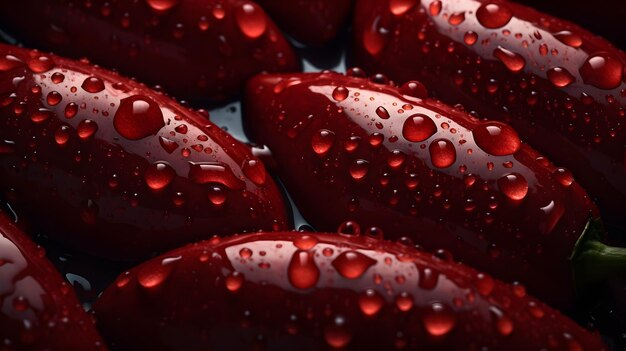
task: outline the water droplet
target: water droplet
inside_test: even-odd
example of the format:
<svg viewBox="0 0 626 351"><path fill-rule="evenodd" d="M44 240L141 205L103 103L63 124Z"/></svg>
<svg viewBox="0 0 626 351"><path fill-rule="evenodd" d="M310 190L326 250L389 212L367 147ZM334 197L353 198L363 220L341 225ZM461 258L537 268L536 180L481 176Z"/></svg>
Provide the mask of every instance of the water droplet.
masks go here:
<svg viewBox="0 0 626 351"><path fill-rule="evenodd" d="M350 236L360 236L361 232L360 226L357 222L351 221L345 221L340 224L337 231L339 235Z"/></svg>
<svg viewBox="0 0 626 351"><path fill-rule="evenodd" d="M414 304L414 297L406 292L403 292L397 296L396 299L396 306L399 310L403 312L407 312L412 309Z"/></svg>
<svg viewBox="0 0 626 351"><path fill-rule="evenodd" d="M97 93L104 90L105 86L103 81L97 77L92 76L87 78L83 81L83 82L81 86L84 90L90 93Z"/></svg>
<svg viewBox="0 0 626 351"><path fill-rule="evenodd" d="M405 139L412 142L421 142L426 140L437 132L437 128L433 120L429 117L423 114L414 114L406 119L403 126L402 132Z"/></svg>
<svg viewBox="0 0 626 351"><path fill-rule="evenodd" d="M335 133L329 130L325 129L320 129L312 136L311 145L314 152L319 155L324 155L330 150L334 143L335 139Z"/></svg>
<svg viewBox="0 0 626 351"><path fill-rule="evenodd" d="M367 175L369 168L369 162L365 160L361 159L356 159L358 160L353 161L349 168L349 172L353 179L357 180L361 180L362 179Z"/></svg>
<svg viewBox="0 0 626 351"><path fill-rule="evenodd" d="M41 57L34 58L30 60L29 59L28 65L29 69L34 72L37 73L43 73L48 71L52 69L55 65L54 61L50 58L45 56L39 56Z"/></svg>
<svg viewBox="0 0 626 351"><path fill-rule="evenodd" d="M293 255L289 264L288 273L289 280L292 286L299 289L308 289L312 288L316 285L319 278L320 272L314 260L314 254L307 251L298 250Z"/></svg>
<svg viewBox="0 0 626 351"><path fill-rule="evenodd" d="M77 129L77 134L81 140L86 141L93 137L93 135L97 132L98 128L98 127L97 123L91 120L87 119L83 120L78 124Z"/></svg>
<svg viewBox="0 0 626 351"><path fill-rule="evenodd" d="M559 202L555 202L553 199L550 203L545 206L540 208L540 213L541 213L539 225L540 232L544 234L548 234L552 232L560 220L563 215L565 211L564 206Z"/></svg>
<svg viewBox="0 0 626 351"><path fill-rule="evenodd" d="M154 10L160 12L164 12L169 10L178 4L179 0L146 0L149 6Z"/></svg>
<svg viewBox="0 0 626 351"><path fill-rule="evenodd" d="M226 202L227 198L227 193L219 186L210 186L207 195L208 198L211 203L216 206L221 206Z"/></svg>
<svg viewBox="0 0 626 351"><path fill-rule="evenodd" d="M361 277L369 267L375 264L376 260L356 251L346 251L333 260L332 264L339 274L348 279L357 279Z"/></svg>
<svg viewBox="0 0 626 351"><path fill-rule="evenodd" d="M31 121L38 124L42 123L48 120L52 115L53 114L51 110L45 108L41 108L34 112L31 116Z"/></svg>
<svg viewBox="0 0 626 351"><path fill-rule="evenodd" d="M493 54L496 58L500 60L510 71L515 72L519 72L524 68L526 63L524 58L520 55L504 48L500 46L498 48L494 49Z"/></svg>
<svg viewBox="0 0 626 351"><path fill-rule="evenodd" d="M560 41L567 45L571 47L578 48L582 46L583 42L582 38L579 36L570 32L571 31L559 31L561 32L554 33L553 36Z"/></svg>
<svg viewBox="0 0 626 351"><path fill-rule="evenodd" d="M61 146L65 145L68 141L71 135L71 129L70 127L66 125L61 125L63 126L59 126L55 132L54 139L55 137L55 142L60 146Z"/></svg>
<svg viewBox="0 0 626 351"><path fill-rule="evenodd" d="M521 141L516 131L511 127L505 124L496 122L487 122L475 127L472 131L473 136L477 145L484 151L489 154L499 156L511 155L517 152L521 147Z"/></svg>
<svg viewBox="0 0 626 351"><path fill-rule="evenodd" d="M387 43L389 35L388 31L385 28L379 27L381 18L380 16L377 16L372 22L370 27L364 31L363 38L363 44L366 50L370 55L375 56L379 54L383 50Z"/></svg>
<svg viewBox="0 0 626 351"><path fill-rule="evenodd" d="M406 158L406 154L399 150L392 150L389 156L388 157L387 162L390 167L394 169L401 167L404 162L405 162Z"/></svg>
<svg viewBox="0 0 626 351"><path fill-rule="evenodd" d="M487 28L492 29L499 28L505 26L512 18L513 14L509 8L503 4L488 3L480 6L476 12L476 16L480 24Z"/></svg>
<svg viewBox="0 0 626 351"><path fill-rule="evenodd" d="M305 250L309 250L313 248L318 243L318 239L314 236L308 235L303 235L294 239L293 243L298 249Z"/></svg>
<svg viewBox="0 0 626 351"><path fill-rule="evenodd" d="M496 328L499 333L504 336L508 336L512 333L514 329L514 325L512 320L504 314L501 310L494 306L490 307L490 312L494 315L496 322Z"/></svg>
<svg viewBox="0 0 626 351"><path fill-rule="evenodd" d="M432 2L431 2L429 6L429 11L432 16L437 16L440 14L442 7L442 3L440 0L436 0Z"/></svg>
<svg viewBox="0 0 626 351"><path fill-rule="evenodd" d="M436 302L431 304L430 308L425 311L423 318L424 327L430 335L437 336L442 336L447 334L454 328L456 321L453 311L447 306L441 303Z"/></svg>
<svg viewBox="0 0 626 351"><path fill-rule="evenodd" d="M521 174L515 173L511 173L501 177L497 182L499 188L502 193L510 199L515 201L519 201L523 200L526 196L528 192L528 184L525 178Z"/></svg>
<svg viewBox="0 0 626 351"><path fill-rule="evenodd" d="M263 11L256 5L252 3L245 3L237 8L235 14L236 20L239 27L243 34L249 38L254 39L261 37L265 32L267 28L267 17Z"/></svg>
<svg viewBox="0 0 626 351"><path fill-rule="evenodd" d="M245 188L245 183L234 175L230 167L222 163L214 162L206 162L198 163L190 162L189 179L199 184L217 183L222 184L233 190L239 190Z"/></svg>
<svg viewBox="0 0 626 351"><path fill-rule="evenodd" d="M47 103L51 106L55 106L61 102L62 100L62 95L59 93L55 91L50 91L52 92L49 92L46 98Z"/></svg>
<svg viewBox="0 0 626 351"><path fill-rule="evenodd" d="M415 81L409 81L405 83L400 87L400 92L402 95L414 97L420 99L426 99L428 96L428 92L425 86L421 82Z"/></svg>
<svg viewBox="0 0 626 351"><path fill-rule="evenodd" d="M360 294L358 301L360 309L364 315L369 316L373 316L377 314L381 309L384 303L384 298L373 289L367 289L364 293Z"/></svg>
<svg viewBox="0 0 626 351"><path fill-rule="evenodd" d="M458 25L462 23L465 19L465 13L463 12L456 12L458 13L453 13L449 16L448 21L449 24L454 25Z"/></svg>
<svg viewBox="0 0 626 351"><path fill-rule="evenodd" d="M78 111L78 106L76 103L72 102L68 104L67 104L64 111L65 116L67 119L71 119L75 117Z"/></svg>
<svg viewBox="0 0 626 351"><path fill-rule="evenodd" d="M11 70L20 67L24 66L24 64L21 60L14 56L10 55L6 55L5 57L0 58L0 72L3 72Z"/></svg>
<svg viewBox="0 0 626 351"><path fill-rule="evenodd" d="M592 85L598 88L607 90L616 88L621 84L623 72L623 66L620 60L606 54L601 53L589 57L580 69L580 73L584 82Z"/></svg>
<svg viewBox="0 0 626 351"><path fill-rule="evenodd" d="M559 183L565 187L569 187L573 182L574 181L573 174L568 169L562 168L557 168L553 173L555 178Z"/></svg>
<svg viewBox="0 0 626 351"><path fill-rule="evenodd" d="M257 185L264 185L267 177L267 173L265 167L262 162L258 160L253 159L245 161L242 166L242 170L245 176L249 178L251 181Z"/></svg>
<svg viewBox="0 0 626 351"><path fill-rule="evenodd" d="M121 100L120 105L114 116L114 129L123 137L130 140L139 140L155 134L166 125L165 124L161 110L157 104L149 98L141 95L134 95Z"/></svg>
<svg viewBox="0 0 626 351"><path fill-rule="evenodd" d="M416 5L417 1L418 0L390 0L389 4L389 8L391 13L397 16L399 16L403 15L410 10Z"/></svg>
<svg viewBox="0 0 626 351"><path fill-rule="evenodd" d="M551 83L557 87L562 88L567 86L574 82L575 78L574 76L570 74L567 70L561 67L555 67L547 70L547 76Z"/></svg>
<svg viewBox="0 0 626 351"><path fill-rule="evenodd" d="M159 137L159 142L161 146L164 150L170 154L174 152L179 146L175 141L168 139L164 137Z"/></svg>
<svg viewBox="0 0 626 351"><path fill-rule="evenodd" d="M489 296L492 292L495 287L495 281L488 275L482 273L478 273L476 277L475 283L476 291L483 296Z"/></svg>
<svg viewBox="0 0 626 351"><path fill-rule="evenodd" d="M324 337L327 344L333 348L338 349L344 348L350 342L352 337L351 333L347 330L345 325L346 323L345 319L341 316L336 316L333 324L328 326L324 330Z"/></svg>
<svg viewBox="0 0 626 351"><path fill-rule="evenodd" d="M339 102L343 101L347 98L349 94L349 90L346 88L342 86L341 86L334 88L332 95L333 99L334 99Z"/></svg>
<svg viewBox="0 0 626 351"><path fill-rule="evenodd" d="M160 191L164 189L171 184L175 177L176 173L172 166L170 166L167 162L163 161L158 162L154 163L148 167L144 175L145 181L149 188L155 191Z"/></svg>
<svg viewBox="0 0 626 351"><path fill-rule="evenodd" d="M383 106L379 106L376 110L376 114L382 119L389 119L390 117L389 113L388 112Z"/></svg>
<svg viewBox="0 0 626 351"><path fill-rule="evenodd" d="M475 44L478 38L478 34L472 31L469 31L465 33L464 37L464 41L467 45L471 45L470 46Z"/></svg>
<svg viewBox="0 0 626 351"><path fill-rule="evenodd" d="M17 296L17 297L13 299L13 307L15 311L20 312L26 311L29 307L29 304L25 297L21 296Z"/></svg>
<svg viewBox="0 0 626 351"><path fill-rule="evenodd" d="M177 263L182 257L178 256L179 257L167 258L162 260L160 265L157 266L153 265L144 266L143 268L138 271L137 276L138 281L141 286L147 289L152 289L157 287L161 285L171 274Z"/></svg>
<svg viewBox="0 0 626 351"><path fill-rule="evenodd" d="M244 282L244 276L241 272L234 271L226 277L225 281L225 285L228 290L232 292L236 292L239 291L242 286Z"/></svg>
<svg viewBox="0 0 626 351"><path fill-rule="evenodd" d="M456 150L453 144L449 140L445 139L437 139L432 142L429 147L429 151L432 163L435 167L440 168L446 168L452 166L456 160Z"/></svg>

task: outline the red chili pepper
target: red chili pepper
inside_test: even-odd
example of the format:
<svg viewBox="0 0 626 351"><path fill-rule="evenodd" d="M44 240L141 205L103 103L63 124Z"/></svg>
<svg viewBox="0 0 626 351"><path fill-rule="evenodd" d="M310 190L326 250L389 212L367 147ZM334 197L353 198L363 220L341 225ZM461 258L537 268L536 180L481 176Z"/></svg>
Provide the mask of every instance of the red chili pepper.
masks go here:
<svg viewBox="0 0 626 351"><path fill-rule="evenodd" d="M94 62L149 83L161 85L165 90L179 98L197 100L223 100L239 93L246 79L260 71L297 71L300 65L292 49L279 30L262 9L252 1L242 0L145 0L140 1L126 0L119 1L93 0L77 2L62 0L40 1L34 0L0 2L0 20L3 30L32 46L76 58L87 57Z"/></svg>
<svg viewBox="0 0 626 351"><path fill-rule="evenodd" d="M282 196L259 159L253 156L249 149L201 115L136 82L90 65L35 51L0 44L0 190L10 193L16 207L43 232L76 248L113 259L133 259L204 238L208 235L261 230L277 230L288 226Z"/></svg>
<svg viewBox="0 0 626 351"><path fill-rule="evenodd" d="M65 350L69 351L106 350L90 316L86 314L70 286L62 278L56 271L51 262L46 259L44 249L35 245L5 214L0 213L0 338L3 350Z"/></svg>
<svg viewBox="0 0 626 351"><path fill-rule="evenodd" d="M626 99L626 55L606 41L575 25L511 2L484 0L426 0L395 16L388 0L360 1L355 16L354 62L366 69L383 73L400 83L413 79L423 82L435 96L450 104L462 104L466 108L490 119L509 122L519 132L522 139L574 173L582 185L597 199L606 221L613 226L626 228L626 130L624 126Z"/></svg>
<svg viewBox="0 0 626 351"><path fill-rule="evenodd" d="M261 233L193 244L158 257L120 275L95 304L98 325L116 350L187 350L191 349L272 350L463 350L606 350L599 336L590 333L542 303L528 296L521 285L510 286L460 264L442 260L402 245L362 236L344 236L335 234Z"/></svg>
<svg viewBox="0 0 626 351"><path fill-rule="evenodd" d="M305 44L320 46L335 38L338 32L346 21L352 7L353 0L321 0L295 1L273 0L256 0L281 26L286 31L296 39Z"/></svg>
<svg viewBox="0 0 626 351"><path fill-rule="evenodd" d="M572 268L569 260L581 235L586 237L578 247L574 272L580 283L626 272L626 253L618 248L614 257L595 252L606 249L597 239L603 235L596 208L568 170L556 166L520 140L514 129L504 123L479 120L460 110L426 98L426 90L419 82L410 82L399 88L333 73L316 74L259 75L248 82L244 110L247 124L254 140L269 146L277 161L279 174L303 215L318 230L329 231L347 221L354 221L364 227L379 227L392 238L408 237L429 250L447 249L459 260L508 282L519 281L528 286L529 291L555 306L570 308L573 299ZM599 259L613 263L612 269L595 270ZM586 227L590 218L594 218L590 228ZM598 244L598 249L586 248Z"/></svg>

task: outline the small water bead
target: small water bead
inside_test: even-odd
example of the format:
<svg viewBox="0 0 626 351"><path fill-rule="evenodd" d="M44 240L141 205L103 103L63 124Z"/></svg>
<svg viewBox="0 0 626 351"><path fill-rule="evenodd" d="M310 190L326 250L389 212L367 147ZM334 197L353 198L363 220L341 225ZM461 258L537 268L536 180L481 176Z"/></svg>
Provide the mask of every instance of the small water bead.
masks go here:
<svg viewBox="0 0 626 351"><path fill-rule="evenodd" d="M476 127L471 131L476 143L482 150L491 155L502 156L511 155L517 152L521 147L521 141L516 131L511 127L505 124L496 122L487 122Z"/></svg>
<svg viewBox="0 0 626 351"><path fill-rule="evenodd" d="M104 82L99 78L97 77L92 76L87 78L83 81L83 82L81 86L82 89L90 93L97 93L104 90L105 88Z"/></svg>
<svg viewBox="0 0 626 351"><path fill-rule="evenodd" d="M407 156L402 151L398 150L392 150L389 156L388 157L387 162L390 167L394 169L396 169L400 167L404 164L405 161Z"/></svg>
<svg viewBox="0 0 626 351"><path fill-rule="evenodd" d="M442 9L442 2L439 0L434 0L436 1L431 2L429 6L429 12L431 15L432 16L438 16L440 13Z"/></svg>
<svg viewBox="0 0 626 351"><path fill-rule="evenodd" d="M227 192L221 187L216 185L214 186L210 186L207 193L207 196L209 200L213 205L217 206L221 206L226 202L227 198Z"/></svg>
<svg viewBox="0 0 626 351"><path fill-rule="evenodd" d="M335 141L335 133L329 130L325 129L320 129L312 136L311 143L312 148L315 153L319 155L323 155L327 153L332 147Z"/></svg>
<svg viewBox="0 0 626 351"><path fill-rule="evenodd" d="M182 134L187 134L188 132L188 126L185 124L181 124L177 126L176 125L175 130L176 132Z"/></svg>
<svg viewBox="0 0 626 351"><path fill-rule="evenodd" d="M495 287L495 282L493 278L483 273L478 273L476 277L475 284L476 289L480 295L485 296L489 296L492 292Z"/></svg>
<svg viewBox="0 0 626 351"><path fill-rule="evenodd" d="M67 104L64 111L64 114L67 119L71 119L75 117L78 112L78 106L76 103L72 102L68 104Z"/></svg>
<svg viewBox="0 0 626 351"><path fill-rule="evenodd" d="M561 185L565 187L569 187L573 183L574 179L572 172L567 169L563 168L557 168L553 173L554 176Z"/></svg>
<svg viewBox="0 0 626 351"><path fill-rule="evenodd" d="M205 16L201 16L199 19L197 24L199 29L202 31L205 31L209 29L210 25L210 23L207 17Z"/></svg>
<svg viewBox="0 0 626 351"><path fill-rule="evenodd" d="M267 172L264 165L261 161L254 159L250 160L245 160L242 166L242 170L245 176L250 179L254 183L259 186L265 184L267 176Z"/></svg>
<svg viewBox="0 0 626 351"><path fill-rule="evenodd" d="M514 201L519 201L523 200L526 196L528 192L528 184L525 178L521 174L517 173L511 173L506 175L505 175L498 179L497 183L500 190L506 197Z"/></svg>
<svg viewBox="0 0 626 351"><path fill-rule="evenodd" d="M368 138L368 141L371 146L375 148L381 146L384 140L384 135L383 135L380 133L374 132L376 133L372 133Z"/></svg>
<svg viewBox="0 0 626 351"><path fill-rule="evenodd" d="M250 3L245 3L235 10L235 17L240 30L246 36L251 39L256 39L262 36L266 32L268 25L268 19L264 12L256 4Z"/></svg>
<svg viewBox="0 0 626 351"><path fill-rule="evenodd" d="M346 322L345 318L341 316L337 316L334 320L333 324L325 327L324 332L324 337L327 344L333 348L338 349L344 348L351 341L352 335L346 328Z"/></svg>
<svg viewBox="0 0 626 351"><path fill-rule="evenodd" d="M180 0L146 0L146 1L151 8L156 11L160 12L164 12L169 10L175 6L177 5Z"/></svg>
<svg viewBox="0 0 626 351"><path fill-rule="evenodd" d="M525 67L526 63L525 59L520 55L502 47L498 46L493 52L493 56L502 62L510 71L515 72L519 72Z"/></svg>
<svg viewBox="0 0 626 351"><path fill-rule="evenodd" d="M359 295L358 301L361 312L366 316L374 316L380 311L383 306L385 302L384 298L373 289L367 289L365 292Z"/></svg>
<svg viewBox="0 0 626 351"><path fill-rule="evenodd" d="M429 147L429 151L432 163L434 167L441 168L446 168L452 166L456 161L456 150L453 144L449 140L445 139L437 139L432 142Z"/></svg>
<svg viewBox="0 0 626 351"><path fill-rule="evenodd" d="M233 190L239 190L245 188L245 183L240 179L235 176L231 168L225 164L217 162L198 162L200 163L190 162L189 174L188 175L189 179L198 184L202 184L217 183L222 184Z"/></svg>
<svg viewBox="0 0 626 351"><path fill-rule="evenodd" d="M571 73L565 69L561 67L555 67L547 70L547 76L551 83L555 86L559 88L565 87L569 85L575 81L575 77Z"/></svg>
<svg viewBox="0 0 626 351"><path fill-rule="evenodd" d="M299 249L304 250L309 250L316 246L319 241L318 241L317 237L310 235L301 235L303 236L298 237L293 241L294 245L295 246Z"/></svg>
<svg viewBox="0 0 626 351"><path fill-rule="evenodd" d="M69 140L71 136L71 129L70 127L66 125L61 125L63 126L59 126L55 132L54 137L55 141L57 145L62 146L66 144Z"/></svg>
<svg viewBox="0 0 626 351"><path fill-rule="evenodd" d="M428 92L425 86L421 82L415 81L408 81L401 86L399 90L402 95L408 96L420 99L426 99L428 96ZM403 109L409 110L414 107L408 104L403 106Z"/></svg>
<svg viewBox="0 0 626 351"><path fill-rule="evenodd" d="M512 11L506 6L503 4L487 3L480 6L476 12L476 17L480 24L487 28L491 29L500 28L504 26L509 23L513 15Z"/></svg>
<svg viewBox="0 0 626 351"><path fill-rule="evenodd" d="M386 108L382 106L378 106L376 110L376 114L382 119L389 119L390 117L390 116Z"/></svg>
<svg viewBox="0 0 626 351"><path fill-rule="evenodd" d="M571 47L578 48L582 46L583 42L582 38L579 36L569 31L559 31L561 32L554 33L553 36L560 41L567 45Z"/></svg>
<svg viewBox="0 0 626 351"><path fill-rule="evenodd" d="M59 72L56 72L51 75L51 81L55 84L59 84L63 82L65 78L64 74L63 74Z"/></svg>
<svg viewBox="0 0 626 351"><path fill-rule="evenodd" d="M417 4L417 0L390 0L389 4L389 8L391 13L397 16L401 16L403 15L410 10Z"/></svg>
<svg viewBox="0 0 626 351"><path fill-rule="evenodd" d="M244 281L244 276L241 272L234 271L226 277L225 281L225 285L227 289L231 292L236 292L240 290L243 285Z"/></svg>
<svg viewBox="0 0 626 351"><path fill-rule="evenodd" d="M28 66L30 70L36 73L42 73L46 72L50 70L55 67L55 62L50 58L46 56L39 56L41 57L34 58L28 61Z"/></svg>
<svg viewBox="0 0 626 351"><path fill-rule="evenodd" d="M176 176L176 171L167 162L163 161L158 162L154 163L148 167L144 175L144 179L148 187L154 191L161 191L171 184Z"/></svg>
<svg viewBox="0 0 626 351"><path fill-rule="evenodd" d="M397 296L395 301L397 309L403 312L407 312L413 308L414 302L413 296L406 292L403 292Z"/></svg>
<svg viewBox="0 0 626 351"><path fill-rule="evenodd" d="M222 5L218 3L219 4L216 4L212 11L212 14L215 19L220 20L224 18L226 14L225 10Z"/></svg>
<svg viewBox="0 0 626 351"><path fill-rule="evenodd" d="M439 302L435 302L424 312L423 321L424 326L428 333L433 336L442 336L447 334L455 327L456 319L452 310L447 306Z"/></svg>
<svg viewBox="0 0 626 351"><path fill-rule="evenodd" d="M163 259L160 265L154 266L156 265L147 266L139 270L137 274L137 280L140 285L141 286L146 289L153 289L158 287L162 285L169 277L175 268L177 263L182 257L178 256L179 257L167 258Z"/></svg>
<svg viewBox="0 0 626 351"><path fill-rule="evenodd" d="M31 121L37 124L39 124L49 120L52 115L53 114L51 110L45 108L41 108L34 112L31 116Z"/></svg>
<svg viewBox="0 0 626 351"><path fill-rule="evenodd" d="M465 13L463 12L456 12L458 13L453 13L449 16L448 21L449 24L454 25L458 25L462 23L465 19Z"/></svg>
<svg viewBox="0 0 626 351"><path fill-rule="evenodd" d="M377 261L357 251L345 251L332 261L332 265L342 277L349 279L358 279L366 272L368 268L376 263Z"/></svg>
<svg viewBox="0 0 626 351"><path fill-rule="evenodd" d="M120 105L115 114L113 123L116 131L123 137L130 140L139 140L155 134L165 126L163 115L159 106L150 98L140 95L134 95L121 100Z"/></svg>
<svg viewBox="0 0 626 351"><path fill-rule="evenodd" d="M341 235L348 236L360 236L361 234L361 230L360 226L357 222L351 221L344 221L346 222L342 222L338 228L337 233Z"/></svg>
<svg viewBox="0 0 626 351"><path fill-rule="evenodd" d="M50 91L52 92L49 92L46 98L46 102L51 106L55 106L59 104L62 100L62 95L59 93L55 91Z"/></svg>
<svg viewBox="0 0 626 351"><path fill-rule="evenodd" d="M408 117L405 121L403 125L402 132L405 139L412 142L421 142L426 140L432 136L437 132L437 127L434 122L431 118L423 114L418 113Z"/></svg>
<svg viewBox="0 0 626 351"><path fill-rule="evenodd" d="M365 160L361 159L356 159L358 160L353 161L349 168L349 172L351 176L354 180L360 180L364 178L367 174L369 170L369 162Z"/></svg>
<svg viewBox="0 0 626 351"><path fill-rule="evenodd" d="M341 86L334 88L332 95L333 99L334 99L339 102L344 101L349 95L349 90L346 88L342 86Z"/></svg>
<svg viewBox="0 0 626 351"><path fill-rule="evenodd" d="M315 286L319 280L320 272L314 260L314 254L307 251L298 250L293 254L288 267L288 277L292 286L299 289L309 289Z"/></svg>
<svg viewBox="0 0 626 351"><path fill-rule="evenodd" d="M85 119L87 120L83 120L78 124L77 129L77 134L81 140L86 141L92 138L99 128L96 122L92 121L93 120Z"/></svg>
<svg viewBox="0 0 626 351"><path fill-rule="evenodd" d="M465 44L470 45L470 46L475 44L476 43L478 38L478 34L472 31L467 31L464 36L464 40Z"/></svg>
<svg viewBox="0 0 626 351"><path fill-rule="evenodd" d="M620 60L603 53L590 56L580 69L580 73L584 82L601 89L613 89L618 87L622 83L623 65Z"/></svg>

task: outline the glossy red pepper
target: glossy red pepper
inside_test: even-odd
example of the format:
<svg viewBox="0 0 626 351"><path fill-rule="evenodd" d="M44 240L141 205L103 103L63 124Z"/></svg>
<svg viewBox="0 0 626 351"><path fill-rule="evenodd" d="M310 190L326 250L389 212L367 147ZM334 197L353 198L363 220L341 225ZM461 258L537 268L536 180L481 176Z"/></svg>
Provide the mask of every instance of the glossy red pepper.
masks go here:
<svg viewBox="0 0 626 351"><path fill-rule="evenodd" d="M353 0L296 0L292 1L276 0L256 0L279 24L285 31L304 44L320 46L335 38L338 32L345 23L352 8Z"/></svg>
<svg viewBox="0 0 626 351"><path fill-rule="evenodd" d="M11 46L0 45L0 188L10 202L42 232L81 250L114 259L133 259L214 235L245 231L278 230L287 226L286 213L281 194L260 160L253 156L249 149L200 114L136 82L88 64Z"/></svg>
<svg viewBox="0 0 626 351"><path fill-rule="evenodd" d="M508 282L519 281L528 286L532 293L552 304L564 308L571 307L573 296L570 257L580 236L586 232L596 233L597 228L585 230L588 221L599 214L584 190L573 180L569 171L555 166L544 157L522 142L512 127L499 122L481 121L461 111L425 97L426 91L420 83L412 82L399 88L333 73L318 74L260 75L249 81L245 101L245 118L253 140L268 145L277 161L279 174L304 217L319 230L330 231L347 221L355 221L363 228L378 227L394 238L406 236L429 250L447 249L458 259ZM578 279L587 280L605 274L626 272L626 256L622 253L613 270L596 271L594 264L584 262ZM586 254L578 257L596 259Z"/></svg>
<svg viewBox="0 0 626 351"><path fill-rule="evenodd" d="M4 31L31 46L76 58L86 57L94 62L149 83L162 86L165 90L179 98L194 100L221 100L238 94L247 78L260 71L297 71L300 65L289 44L265 12L255 2L244 0L128 0L114 1L98 0L80 1L62 0L42 1L36 0L16 1L0 1L0 22Z"/></svg>
<svg viewBox="0 0 626 351"><path fill-rule="evenodd" d="M575 25L512 2L484 0L425 0L396 15L388 0L359 1L355 15L354 62L367 70L383 73L399 83L414 79L423 82L435 96L450 104L460 104L481 116L510 123L524 140L559 164L570 168L580 182L599 203L604 219L612 225L626 229L626 130L623 122L626 117L626 55L606 41ZM615 231L624 243L623 229Z"/></svg>
<svg viewBox="0 0 626 351"><path fill-rule="evenodd" d="M552 0L548 1L540 0L517 0L519 3L530 6L536 9L550 14L576 23L585 28L589 29L611 41L623 50L626 49L626 31L620 29L619 25L623 22L626 11L626 2L622 1L608 0L599 0L591 2L562 0Z"/></svg>
<svg viewBox="0 0 626 351"><path fill-rule="evenodd" d="M542 303L528 296L522 286L510 286L460 264L444 261L402 245L366 237L353 237L334 234L262 233L203 242L170 252L122 274L94 305L98 324L114 350L204 350L208 349L249 350L466 350L606 350L599 337L590 333Z"/></svg>
<svg viewBox="0 0 626 351"><path fill-rule="evenodd" d="M0 212L0 337L2 350L36 350L69 351L107 350L96 330L92 319L83 309L70 286L65 282L45 256L44 249L36 245L4 214Z"/></svg>

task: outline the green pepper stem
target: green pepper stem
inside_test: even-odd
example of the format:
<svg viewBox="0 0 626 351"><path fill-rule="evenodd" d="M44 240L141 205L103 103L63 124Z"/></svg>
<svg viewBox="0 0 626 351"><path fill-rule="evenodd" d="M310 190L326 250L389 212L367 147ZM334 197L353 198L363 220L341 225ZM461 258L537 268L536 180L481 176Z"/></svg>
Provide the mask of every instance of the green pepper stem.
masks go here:
<svg viewBox="0 0 626 351"><path fill-rule="evenodd" d="M576 243L574 250L570 258L572 264L574 281L576 286L579 287L604 281L613 277L626 277L626 248L608 246L600 241L604 232L603 226L599 219L590 219L587 224L583 233Z"/></svg>

